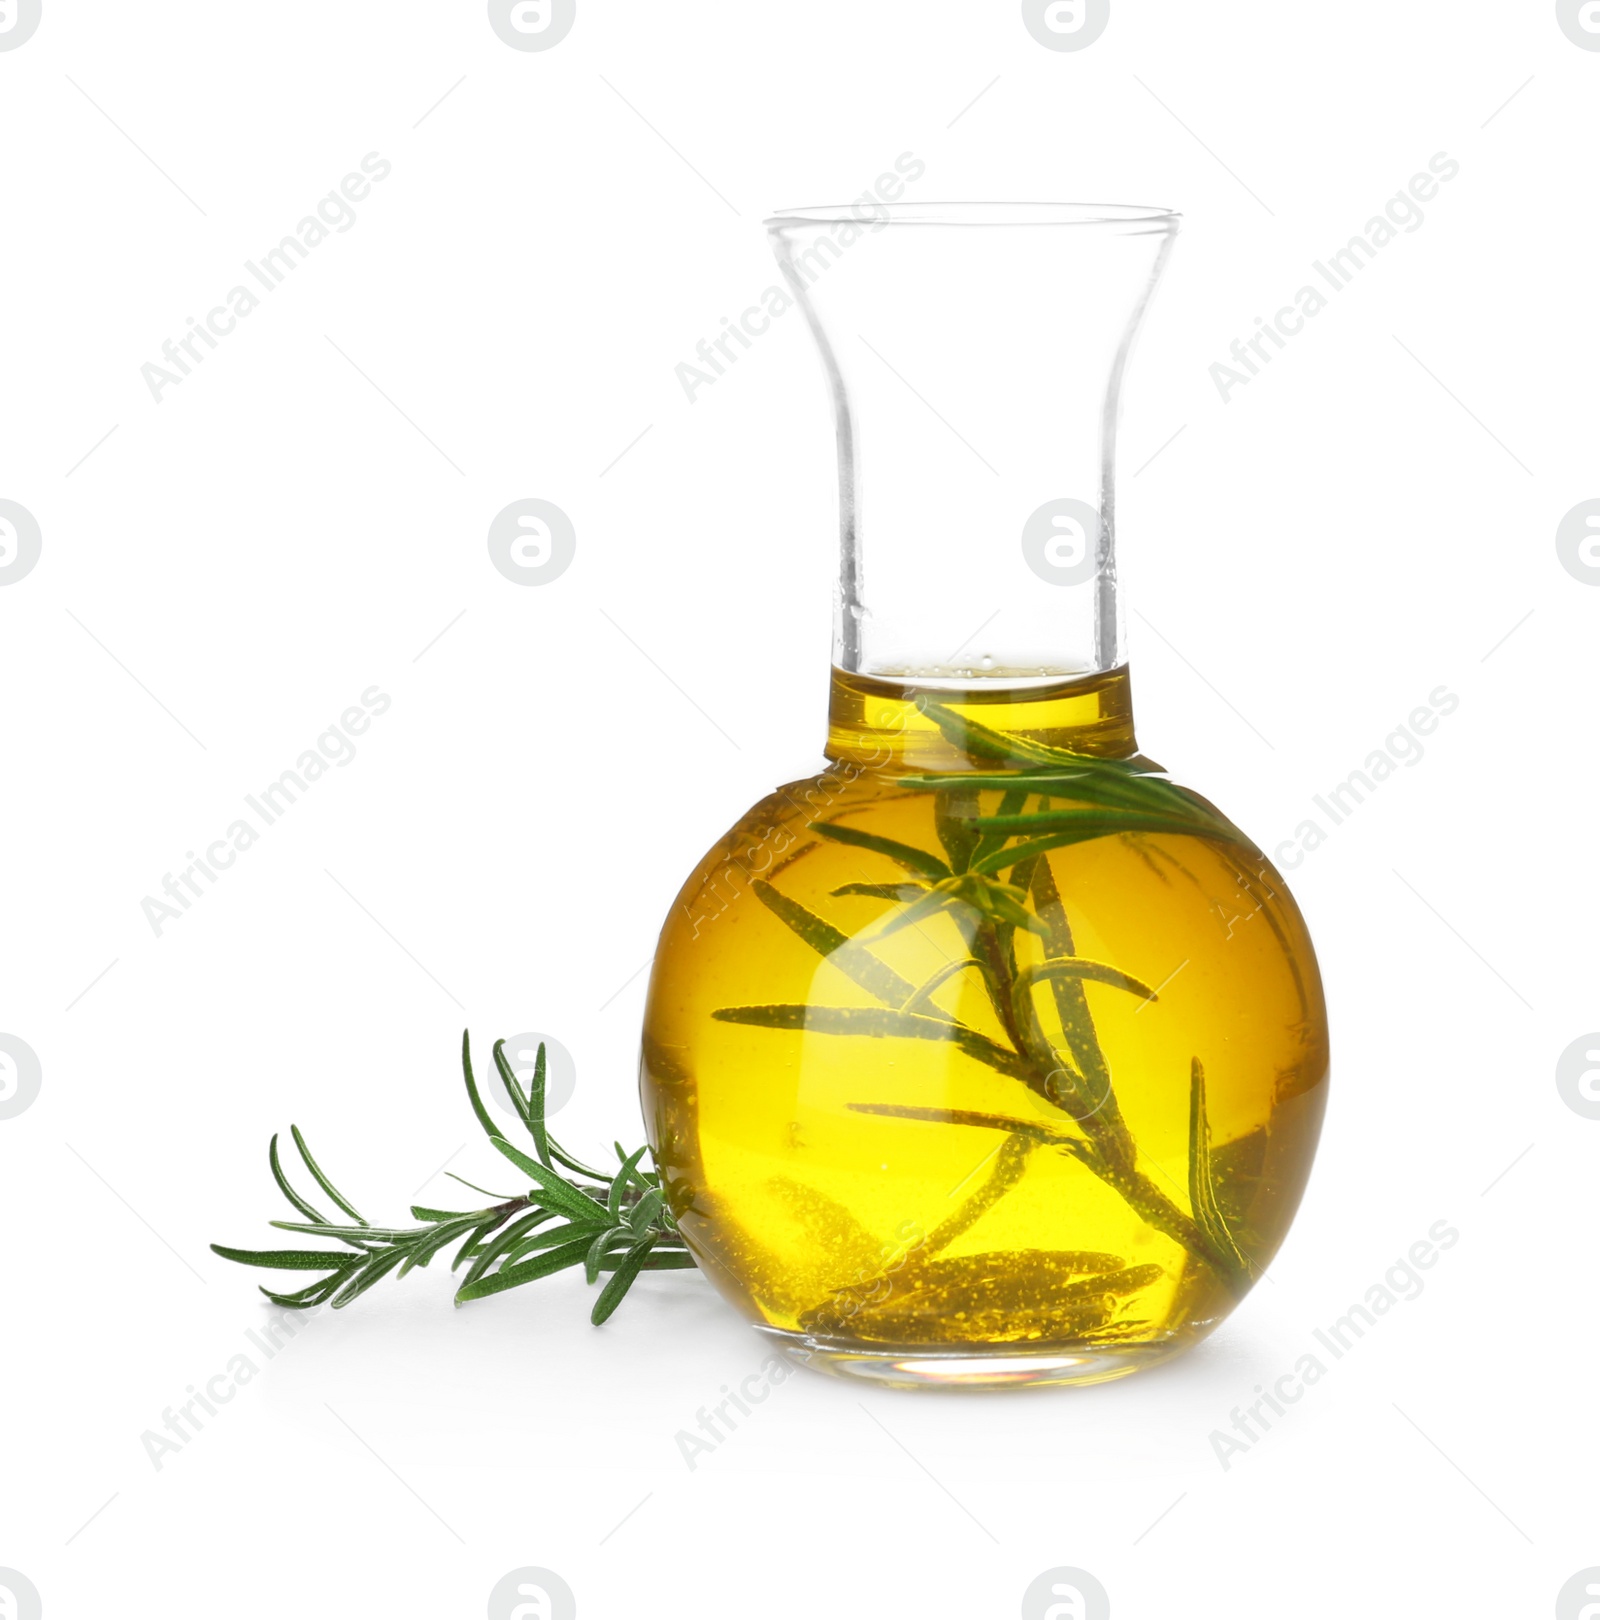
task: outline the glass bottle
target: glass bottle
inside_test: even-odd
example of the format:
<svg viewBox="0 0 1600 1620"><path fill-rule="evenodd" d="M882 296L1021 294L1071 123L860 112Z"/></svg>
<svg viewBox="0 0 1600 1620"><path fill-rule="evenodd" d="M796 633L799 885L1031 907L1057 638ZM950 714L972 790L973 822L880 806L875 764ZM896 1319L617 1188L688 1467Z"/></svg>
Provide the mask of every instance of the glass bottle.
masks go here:
<svg viewBox="0 0 1600 1620"><path fill-rule="evenodd" d="M1254 1283L1281 1243L1308 1177L1327 1093L1328 1039L1320 976L1304 922L1279 873L1224 814L1137 753L1118 599L1114 471L1120 388L1134 337L1175 238L1177 215L1130 206L860 204L788 213L767 222L778 260L819 346L833 403L840 471L840 562L826 770L765 797L713 847L683 888L660 935L643 1030L641 1084L647 1124L680 1229L705 1274L751 1322L802 1363L893 1385L987 1386L1104 1381L1165 1360L1208 1334Z"/></svg>

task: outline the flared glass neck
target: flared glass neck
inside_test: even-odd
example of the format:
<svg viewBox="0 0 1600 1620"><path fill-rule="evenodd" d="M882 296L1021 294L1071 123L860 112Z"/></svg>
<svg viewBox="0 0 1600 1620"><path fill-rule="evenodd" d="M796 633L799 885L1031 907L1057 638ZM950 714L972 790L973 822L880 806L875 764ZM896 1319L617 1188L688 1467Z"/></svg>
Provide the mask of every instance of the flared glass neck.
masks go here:
<svg viewBox="0 0 1600 1620"><path fill-rule="evenodd" d="M1115 670L1124 662L1115 555L1115 459L1120 387L1133 341L1175 236L1179 216L1161 210L1118 206L1038 204L860 204L786 212L767 221L774 252L818 342L831 392L837 429L841 542L834 661L841 672L929 689L1044 686Z"/></svg>

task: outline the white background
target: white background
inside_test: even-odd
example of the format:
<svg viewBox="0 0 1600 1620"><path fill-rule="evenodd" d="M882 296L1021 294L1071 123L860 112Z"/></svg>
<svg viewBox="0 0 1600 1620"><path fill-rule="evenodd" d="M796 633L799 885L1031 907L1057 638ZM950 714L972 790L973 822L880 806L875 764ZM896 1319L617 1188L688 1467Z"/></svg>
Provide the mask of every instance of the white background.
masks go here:
<svg viewBox="0 0 1600 1620"><path fill-rule="evenodd" d="M571 36L547 53L509 49L476 5L45 1L43 27L0 63L0 493L39 519L43 558L0 598L0 1027L39 1053L42 1095L0 1128L0 1562L34 1581L50 1614L475 1616L514 1566L560 1571L585 1615L1012 1615L1041 1570L1085 1567L1132 1617L1548 1614L1563 1581L1600 1560L1595 1487L1593 1188L1600 1127L1562 1104L1553 1074L1561 1050L1597 1025L1591 844L1596 591L1559 565L1556 524L1595 488L1594 113L1600 58L1564 37L1550 5L1116 1L1106 34L1081 53L1045 50L1011 4L582 0ZM692 1473L673 1438L766 1352L695 1275L651 1276L603 1331L571 1276L458 1312L434 1270L319 1318L158 1472L140 1436L241 1350L266 1313L249 1275L205 1248L267 1239L266 1136L295 1120L369 1215L452 1197L434 1171L473 1134L454 1071L458 1033L555 1032L579 1068L562 1133L583 1149L639 1137L634 1072L644 966L678 882L743 807L820 756L833 560L831 430L807 333L790 317L690 406L673 369L776 279L759 222L775 206L850 200L907 151L928 165L915 197L1131 201L1180 208L1187 223L1128 383L1120 522L1142 743L1272 850L1440 684L1461 699L1426 747L1290 875L1323 956L1337 1077L1311 1193L1267 1285L1181 1363L1101 1389L993 1397L878 1394L798 1373ZM1270 367L1225 405L1207 373L1441 151L1462 173ZM158 406L139 373L372 151L394 169L335 235ZM375 683L393 700L359 745L158 939L140 905ZM1440 1219L1461 1241L1260 1443L1222 1469L1209 1439ZM577 526L577 561L543 589L512 585L488 561L489 520L524 496L557 502ZM476 1141L452 1168L493 1174Z"/></svg>

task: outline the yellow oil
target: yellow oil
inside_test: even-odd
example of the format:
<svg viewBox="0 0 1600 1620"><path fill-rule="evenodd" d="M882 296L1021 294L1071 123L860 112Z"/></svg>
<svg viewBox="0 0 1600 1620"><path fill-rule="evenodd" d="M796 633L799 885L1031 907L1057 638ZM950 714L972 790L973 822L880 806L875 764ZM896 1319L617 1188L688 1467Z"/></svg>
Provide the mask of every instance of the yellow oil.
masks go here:
<svg viewBox="0 0 1600 1620"><path fill-rule="evenodd" d="M1059 1353L1105 1377L1183 1348L1220 1322L1273 1256L1299 1203L1320 1128L1328 1068L1326 1015L1315 958L1301 917L1278 874L1243 836L1134 827L1048 850L944 905L885 933L935 878L859 841L864 833L957 867L975 841L950 816L1000 815L1015 762L995 761L995 739L1116 761L1136 757L1127 671L1022 686L938 688L834 672L827 770L762 799L710 852L680 894L663 930L648 997L641 1080L648 1128L682 1232L705 1273L750 1320L831 1352ZM1069 780L1023 800L1022 815L1083 808ZM928 701L982 727L982 754L929 718ZM963 795L914 784L939 772L996 782ZM1059 976L1016 986L1048 961Z"/></svg>

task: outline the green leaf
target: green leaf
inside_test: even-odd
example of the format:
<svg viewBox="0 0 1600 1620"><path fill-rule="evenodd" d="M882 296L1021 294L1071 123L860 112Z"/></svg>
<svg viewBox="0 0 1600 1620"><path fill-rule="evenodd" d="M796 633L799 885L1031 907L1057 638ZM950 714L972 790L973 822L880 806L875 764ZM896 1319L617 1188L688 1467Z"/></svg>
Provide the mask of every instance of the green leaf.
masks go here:
<svg viewBox="0 0 1600 1620"><path fill-rule="evenodd" d="M1037 855L1047 855L1054 849L1066 849L1072 844L1086 844L1090 839L1112 838L1118 833L1181 833L1190 838L1208 836L1203 829L1178 823L1169 816L1135 816L1101 810L1051 810L1052 817L1075 816L1080 819L1057 831L984 857L972 868L973 872L1001 872Z"/></svg>
<svg viewBox="0 0 1600 1620"><path fill-rule="evenodd" d="M511 1195L492 1191L469 1181L453 1172L446 1171L445 1175L472 1190L501 1203L510 1201Z"/></svg>
<svg viewBox="0 0 1600 1620"><path fill-rule="evenodd" d="M979 862L1000 848L1007 840L1007 835L990 830L982 831L970 858L970 862ZM1014 787L1007 788L998 811L1002 817L1017 814L1024 808L1028 795L1028 790Z"/></svg>
<svg viewBox="0 0 1600 1620"><path fill-rule="evenodd" d="M354 1207L333 1185L313 1157L298 1126L291 1124L291 1131L294 1142L307 1168L324 1191L340 1209L362 1226L369 1224Z"/></svg>
<svg viewBox="0 0 1600 1620"><path fill-rule="evenodd" d="M621 1148L620 1144L616 1144L618 1157L623 1166L618 1174L646 1189L660 1184L660 1177L653 1171L648 1171L640 1168L641 1154L651 1153L653 1162L653 1153L647 1144L638 1154L626 1155Z"/></svg>
<svg viewBox="0 0 1600 1620"><path fill-rule="evenodd" d="M576 1174L604 1183L610 1179L603 1170L596 1169L579 1160L562 1147L544 1125L546 1085L543 1058L544 1047L541 1042L533 1082L537 1101L538 1117L551 1158Z"/></svg>
<svg viewBox="0 0 1600 1620"><path fill-rule="evenodd" d="M1100 1044L1083 983L1073 978L1051 978L1050 982L1057 1012L1072 1057L1084 1079L1088 1096L1105 1099L1096 1116L1104 1130L1118 1141L1121 1158L1130 1158L1134 1149L1121 1122L1120 1107L1114 1094L1111 1073ZM1039 857L1033 870L1031 886L1036 910L1045 927L1047 958L1068 959L1076 956L1074 938L1049 861Z"/></svg>
<svg viewBox="0 0 1600 1620"><path fill-rule="evenodd" d="M847 883L829 892L834 897L858 896L902 902L910 901L926 891L926 885L920 881L908 881L903 883L891 883L883 884L860 882Z"/></svg>
<svg viewBox="0 0 1600 1620"><path fill-rule="evenodd" d="M221 1257L237 1263L271 1269L310 1271L331 1269L343 1270L360 1263L360 1255L330 1251L296 1250L251 1251L211 1244L212 1251Z"/></svg>
<svg viewBox="0 0 1600 1620"><path fill-rule="evenodd" d="M473 1212L452 1211L433 1209L425 1206L411 1205L411 1214L419 1221L429 1223L460 1218Z"/></svg>
<svg viewBox="0 0 1600 1620"><path fill-rule="evenodd" d="M624 1161L613 1181L607 1204L608 1211L613 1221L618 1218L629 1180L629 1176L648 1149L648 1145L642 1147Z"/></svg>
<svg viewBox="0 0 1600 1620"><path fill-rule="evenodd" d="M491 1266L518 1243L520 1239L540 1225L557 1217L548 1211L534 1210L511 1222L476 1256L464 1279L464 1283L472 1283L489 1270Z"/></svg>
<svg viewBox="0 0 1600 1620"><path fill-rule="evenodd" d="M505 1254L506 1265L512 1265L527 1254L581 1239L587 1244L602 1231L611 1229L608 1223L601 1221L571 1222L523 1237Z"/></svg>
<svg viewBox="0 0 1600 1620"><path fill-rule="evenodd" d="M946 854L951 872L957 874L965 872L982 838L973 825L980 809L977 793L968 783L942 790L935 794L934 821L935 831Z"/></svg>
<svg viewBox="0 0 1600 1620"><path fill-rule="evenodd" d="M494 1041L492 1048L492 1060L495 1065L497 1074L518 1118L526 1125L528 1120L529 1103L504 1054L504 1039Z"/></svg>
<svg viewBox="0 0 1600 1620"><path fill-rule="evenodd" d="M1100 809L1070 809L1041 812L980 817L975 824L980 828L1013 835L1069 832L1084 828L1098 828L1090 836L1098 836L1105 832L1142 831L1171 833L1194 836L1209 830L1203 823L1168 814L1127 813Z"/></svg>
<svg viewBox="0 0 1600 1620"><path fill-rule="evenodd" d="M494 1043L493 1056L501 1079L534 1143L539 1160L548 1166L551 1162L549 1145L545 1122L546 1098L546 1049L543 1041L538 1045L529 1096L524 1099L514 1072L504 1054L504 1040Z"/></svg>
<svg viewBox="0 0 1600 1620"><path fill-rule="evenodd" d="M946 963L929 976L904 1006L902 1010L909 1013L919 1012L923 1006L940 987L950 979L971 968L983 970L984 964L974 956ZM934 1007L931 1015L943 1017L942 1010Z"/></svg>
<svg viewBox="0 0 1600 1620"><path fill-rule="evenodd" d="M630 1248L601 1293L591 1314L592 1325L600 1326L612 1315L636 1279L654 1244L653 1237L641 1241Z"/></svg>
<svg viewBox="0 0 1600 1620"><path fill-rule="evenodd" d="M309 1220L321 1222L326 1218L299 1195L289 1183L282 1169L278 1149L278 1136L274 1133L269 1145L269 1163L274 1179L288 1201Z"/></svg>
<svg viewBox="0 0 1600 1620"><path fill-rule="evenodd" d="M971 787L1039 795L1043 800L1053 797L1128 811L1172 814L1222 827L1232 826L1206 803L1152 768L1134 762L1082 756L1073 770L1025 769L1006 774L979 774L970 779ZM948 784L951 777L905 777L905 785L937 791Z"/></svg>
<svg viewBox="0 0 1600 1620"><path fill-rule="evenodd" d="M1116 759L1078 753L1014 735L1003 734L925 698L918 705L951 742L973 757L997 760L1020 767L1011 781L996 773L974 773L969 776L947 773L903 777L905 786L940 789L961 781L974 788L1014 788L1120 805L1128 809L1164 810L1206 821L1218 835L1243 839L1240 833L1194 795L1170 782L1151 762L1141 759Z"/></svg>
<svg viewBox="0 0 1600 1620"><path fill-rule="evenodd" d="M593 1240L591 1236L585 1235L550 1250L538 1258L508 1267L463 1286L454 1297L458 1305L499 1293L552 1274L582 1262Z"/></svg>
<svg viewBox="0 0 1600 1620"><path fill-rule="evenodd" d="M603 1231L595 1238L585 1255L585 1268L586 1280L592 1285L598 1280L600 1265L607 1249L625 1240L628 1236L626 1229L613 1227Z"/></svg>
<svg viewBox="0 0 1600 1620"><path fill-rule="evenodd" d="M547 1207L559 1210L575 1219L606 1218L605 1206L575 1187L556 1171L523 1153L503 1137L494 1138L494 1145L505 1157L531 1177L541 1190L540 1202Z"/></svg>
<svg viewBox="0 0 1600 1620"><path fill-rule="evenodd" d="M1026 970L1024 978L1030 986L1040 983L1065 979L1087 980L1104 983L1130 992L1152 1003L1158 999L1156 992L1135 977L1107 965L1080 958L1052 959Z"/></svg>
<svg viewBox="0 0 1600 1620"><path fill-rule="evenodd" d="M462 1062L466 1087L473 1110L480 1124L491 1140L504 1140L504 1134L489 1113L480 1094L472 1069L470 1049L470 1035L468 1031L463 1031Z"/></svg>
<svg viewBox="0 0 1600 1620"><path fill-rule="evenodd" d="M324 1303L341 1282L343 1272L315 1283L304 1289L287 1294L279 1293L260 1285L260 1291L269 1301L284 1308L302 1310L311 1308Z"/></svg>
<svg viewBox="0 0 1600 1620"><path fill-rule="evenodd" d="M611 1178L603 1171L597 1170L579 1161L565 1150L553 1136L546 1135L551 1154L555 1162L566 1167L575 1173L589 1178L601 1183L607 1183Z"/></svg>
<svg viewBox="0 0 1600 1620"><path fill-rule="evenodd" d="M762 880L756 879L751 887L761 902L824 959L879 1000L892 1007L902 1006L913 992L912 985L866 950L828 923Z"/></svg>
<svg viewBox="0 0 1600 1620"><path fill-rule="evenodd" d="M1104 771L1120 771L1126 763L1094 756L1081 756L1076 768L1047 768L1027 766L1005 771L909 774L897 779L900 785L922 791L964 787L979 791L1021 791L1034 794L1054 793L1064 797L1072 796L1077 783L1090 779Z"/></svg>
<svg viewBox="0 0 1600 1620"><path fill-rule="evenodd" d="M923 695L917 701L918 709L938 727L947 740L969 756L1023 764L1075 764L1079 757L1016 735L1002 733L962 715Z"/></svg>
<svg viewBox="0 0 1600 1620"><path fill-rule="evenodd" d="M1026 1080L1031 1073L1023 1059L978 1032L944 1019L885 1009L820 1008L801 1004L721 1008L710 1015L719 1021L767 1028L852 1037L903 1038L951 1042L979 1061L1011 1077Z"/></svg>
<svg viewBox="0 0 1600 1620"><path fill-rule="evenodd" d="M995 880L990 873L973 870L940 881L906 909L888 918L862 937L864 942L874 942L890 936L929 917L959 906L968 908L982 918L1035 931L1039 928L1038 920L1025 908L1026 891Z"/></svg>
<svg viewBox="0 0 1600 1620"><path fill-rule="evenodd" d="M985 874L973 872L964 875L959 881L958 897L992 921L1032 931L1042 931L1040 924L1026 906L1026 889L1000 882Z"/></svg>
<svg viewBox="0 0 1600 1620"><path fill-rule="evenodd" d="M373 1258L371 1262L340 1288L332 1297L331 1304L334 1309L340 1309L352 1302L405 1260L406 1252L402 1249L397 1248L384 1251Z"/></svg>
<svg viewBox="0 0 1600 1620"><path fill-rule="evenodd" d="M629 1216L628 1223L635 1233L642 1234L648 1231L661 1211L665 1196L663 1191L658 1188L652 1190L642 1197Z"/></svg>
<svg viewBox="0 0 1600 1620"><path fill-rule="evenodd" d="M441 1225L433 1234L416 1245L398 1274L404 1277L412 1268L425 1268L437 1253L459 1237L469 1236L476 1231L485 1229L486 1223L474 1217L460 1222ZM491 1224L497 1224L505 1216L496 1216Z"/></svg>
<svg viewBox="0 0 1600 1620"><path fill-rule="evenodd" d="M368 1245L416 1239L427 1231L428 1227L402 1228L353 1227L323 1222L301 1223L273 1221L269 1225L281 1230L322 1237L332 1237L359 1247Z"/></svg>
<svg viewBox="0 0 1600 1620"><path fill-rule="evenodd" d="M1092 1146L1082 1139L1042 1124L980 1111L887 1104L852 1103L847 1105L852 1112L933 1123L997 1130L1063 1149L1081 1158L1092 1156Z"/></svg>
<svg viewBox="0 0 1600 1620"><path fill-rule="evenodd" d="M896 779L900 785L924 792L964 786L977 791L1019 791L1029 794L1079 797L1082 784L1093 786L1119 781L1138 789L1154 782L1172 786L1157 768L1138 761L1087 755L1073 755L1071 766L1046 767L1026 764L1009 770L912 774Z"/></svg>
<svg viewBox="0 0 1600 1620"><path fill-rule="evenodd" d="M658 1248L651 1253L644 1266L646 1270L698 1269L697 1264L691 1255L685 1252L677 1252ZM611 1265L603 1265L602 1270L612 1269Z"/></svg>
<svg viewBox="0 0 1600 1620"><path fill-rule="evenodd" d="M1194 1057L1191 1066L1191 1091L1189 1161L1189 1190L1191 1210L1196 1221L1224 1258L1231 1262L1241 1276L1249 1276L1249 1262L1240 1249L1220 1210L1216 1197L1209 1121L1207 1115L1204 1069L1199 1059Z"/></svg>
<svg viewBox="0 0 1600 1620"><path fill-rule="evenodd" d="M497 1215L471 1231L451 1262L451 1272L456 1271L468 1260L480 1253L483 1240L507 1218L503 1215Z"/></svg>
<svg viewBox="0 0 1600 1620"><path fill-rule="evenodd" d="M1014 888L1026 897L1032 889L1036 867L1043 858L1037 854L1026 858L1010 870L1009 881ZM1031 930L1047 940L1048 944L1049 931L1047 926L1034 926ZM1044 919L1040 916L1039 920L1042 924ZM1035 911L1034 916L1040 915Z"/></svg>
<svg viewBox="0 0 1600 1620"><path fill-rule="evenodd" d="M951 869L935 855L908 845L839 823L812 822L809 829L833 841L870 850L885 856L908 869L929 877L940 878L951 876Z"/></svg>
<svg viewBox="0 0 1600 1620"><path fill-rule="evenodd" d="M861 937L865 941L875 943L946 911L956 902L956 896L942 884L953 880L948 879L926 892L904 909L886 918Z"/></svg>

